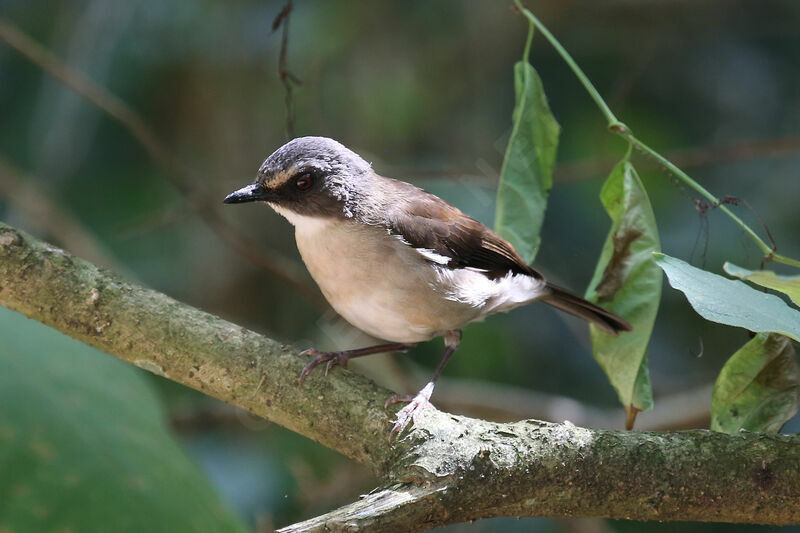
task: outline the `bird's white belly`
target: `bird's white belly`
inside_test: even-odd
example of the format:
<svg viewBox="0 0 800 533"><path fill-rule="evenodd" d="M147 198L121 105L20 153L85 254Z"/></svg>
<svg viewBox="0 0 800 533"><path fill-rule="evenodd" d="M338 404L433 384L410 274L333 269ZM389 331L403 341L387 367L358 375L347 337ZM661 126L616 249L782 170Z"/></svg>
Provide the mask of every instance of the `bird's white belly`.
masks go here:
<svg viewBox="0 0 800 533"><path fill-rule="evenodd" d="M375 337L393 342L414 343L428 340L474 320L480 312L472 306L449 300L436 291L436 271L415 251L378 227L361 225L345 221L305 217L292 214L286 217L295 225L297 245L306 266L328 301L339 314L354 326Z"/></svg>
<svg viewBox="0 0 800 533"><path fill-rule="evenodd" d="M444 334L448 330L460 328L472 321L481 320L490 313L508 310L533 300L538 294L539 282L527 276L512 276L493 281L480 273L469 269L449 269L431 262L430 258L387 233L384 228L346 221L302 216L279 209L275 209L294 224L297 245L306 266L332 307L351 324L374 337L394 342L411 343L425 341Z"/></svg>

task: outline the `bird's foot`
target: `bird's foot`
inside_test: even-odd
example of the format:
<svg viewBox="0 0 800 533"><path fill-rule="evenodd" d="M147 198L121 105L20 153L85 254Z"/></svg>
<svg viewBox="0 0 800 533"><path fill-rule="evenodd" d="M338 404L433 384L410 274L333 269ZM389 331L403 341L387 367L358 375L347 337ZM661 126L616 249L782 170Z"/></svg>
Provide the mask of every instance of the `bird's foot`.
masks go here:
<svg viewBox="0 0 800 533"><path fill-rule="evenodd" d="M309 348L300 353L301 356L312 356L314 357L302 370L298 379L298 383L302 385L305 379L315 367L323 363L327 363L325 369L326 376L332 367L338 365L346 368L348 360L350 359L350 353L346 351L336 352L323 352L313 348Z"/></svg>
<svg viewBox="0 0 800 533"><path fill-rule="evenodd" d="M397 413L397 417L393 426L390 432L390 441L393 436L402 432L412 420L416 426L418 416L425 408L434 406L429 401L434 388L434 382L429 382L416 396L406 395L399 395L393 396L386 401L385 408L394 403L405 402L409 403Z"/></svg>

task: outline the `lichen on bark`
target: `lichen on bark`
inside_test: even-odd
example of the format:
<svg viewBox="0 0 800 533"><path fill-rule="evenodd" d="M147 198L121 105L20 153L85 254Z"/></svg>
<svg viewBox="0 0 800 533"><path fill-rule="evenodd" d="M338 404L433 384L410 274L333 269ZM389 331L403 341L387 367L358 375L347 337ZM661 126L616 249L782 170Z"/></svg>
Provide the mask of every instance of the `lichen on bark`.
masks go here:
<svg viewBox="0 0 800 533"><path fill-rule="evenodd" d="M607 517L647 520L692 520L786 524L800 522L800 438L750 433L731 435L701 430L657 433L590 430L569 424L530 420L501 424L426 409L411 430L389 445L391 413L382 404L393 393L356 374L337 368L327 376L314 372L301 389L296 380L305 362L297 350L146 288L139 287L0 222L0 303L106 352L284 426L371 467L385 485L352 505L288 528L284 531L352 530L371 531L419 531L444 524L496 516Z"/></svg>

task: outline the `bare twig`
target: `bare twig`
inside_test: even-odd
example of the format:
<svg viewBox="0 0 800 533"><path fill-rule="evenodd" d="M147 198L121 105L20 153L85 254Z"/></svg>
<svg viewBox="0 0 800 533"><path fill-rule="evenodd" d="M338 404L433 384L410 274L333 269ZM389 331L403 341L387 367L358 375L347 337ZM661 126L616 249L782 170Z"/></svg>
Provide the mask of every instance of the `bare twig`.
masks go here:
<svg viewBox="0 0 800 533"><path fill-rule="evenodd" d="M718 201L712 202L702 199L694 199L695 208L700 215L701 224L696 241L691 254L692 257L700 239L704 234L704 243L702 255L702 262L704 266L708 247L708 225L707 211L718 208L724 205L738 206L742 203L760 223L769 240L772 253L777 252L777 245L775 240L769 227L755 209L745 199L730 195L726 195ZM766 261L770 260L771 254L762 258L761 266L762 270Z"/></svg>
<svg viewBox="0 0 800 533"><path fill-rule="evenodd" d="M569 421L580 426L594 428L621 428L624 423L624 413L620 410L594 407L568 397L544 393L507 385L501 385L479 380L458 379L450 377L438 384L436 405L449 411L463 412L471 416L503 421L508 421L529 418L558 421ZM707 427L710 417L709 409L712 385L679 392L658 400L656 409L638 417L637 424L640 430L668 430Z"/></svg>
<svg viewBox="0 0 800 533"><path fill-rule="evenodd" d="M461 379L444 376L437 386L435 403L438 408L451 412L457 412L468 416L503 422L529 418L560 422L569 421L580 426L594 428L620 428L625 424L622 410L597 408L568 397L479 380ZM638 428L643 431L688 429L708 427L710 416L709 406L713 385L706 385L658 399L656 409L637 418ZM232 406L215 403L170 413L170 422L174 429L183 432L202 431L212 428L223 428L227 430L248 429L261 425L248 413Z"/></svg>
<svg viewBox="0 0 800 533"><path fill-rule="evenodd" d="M434 404L443 410L494 421L504 422L528 418L556 421L569 421L579 426L602 429L621 429L624 425L623 409L594 406L566 396L532 390L528 388L479 379L459 378L451 375L442 377L438 383ZM637 427L641 430L672 430L708 427L710 420L710 401L713 385L705 384L657 397L656 408L639 416L637 420ZM411 391L428 377L430 371L406 358L400 366L395 356L385 356L366 361L353 361L353 369L393 389L401 391Z"/></svg>
<svg viewBox="0 0 800 533"><path fill-rule="evenodd" d="M759 158L795 156L800 154L800 137L787 137L785 138L751 140L713 146L704 146L695 148L666 152L665 156L679 166L685 168L691 168L730 163ZM618 158L602 158L560 165L556 171L554 177L557 181L566 182L583 180L605 174L618 162ZM644 158L641 163L646 167L653 168L659 166L649 158Z"/></svg>
<svg viewBox="0 0 800 533"><path fill-rule="evenodd" d="M800 137L787 137L783 138L742 141L720 145L706 146L665 152L665 156L683 168L692 168L739 162L754 159L776 157L790 157L800 155ZM607 175L620 158L591 158L582 161L563 163L558 166L554 173L554 180L563 183L585 180ZM389 168L389 172L402 179L439 178L458 178L466 176L490 182L497 181L497 174L481 172L474 168L426 169L412 168L396 165ZM650 158L643 158L636 164L645 169L662 168Z"/></svg>
<svg viewBox="0 0 800 533"><path fill-rule="evenodd" d="M293 8L293 0L288 0L273 22L272 27L273 32L282 26L281 44L280 48L278 66L278 76L285 89L286 121L286 133L287 139L293 139L295 134L294 129L295 111L293 97L293 90L292 83L300 85L301 81L289 71L287 65L288 44L289 34L290 19Z"/></svg>
<svg viewBox="0 0 800 533"><path fill-rule="evenodd" d="M155 133L134 110L117 97L67 65L4 18L0 18L0 38L18 52L121 124L139 143L190 205L195 213L225 242L235 250L243 259L295 288L310 303L320 309L328 308L300 265L275 250L269 250L268 255L261 251L262 246L252 242L220 215L215 205L197 196L192 185L195 179L162 144Z"/></svg>

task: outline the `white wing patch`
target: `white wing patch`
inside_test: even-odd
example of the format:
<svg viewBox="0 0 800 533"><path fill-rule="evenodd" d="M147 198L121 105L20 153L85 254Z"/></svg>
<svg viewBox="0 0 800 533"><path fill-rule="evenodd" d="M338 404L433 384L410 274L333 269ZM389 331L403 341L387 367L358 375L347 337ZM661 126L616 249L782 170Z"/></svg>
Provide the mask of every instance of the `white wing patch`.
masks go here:
<svg viewBox="0 0 800 533"><path fill-rule="evenodd" d="M451 258L439 254L431 249L413 247L402 235L390 232L392 230L387 230L390 235L422 256L427 260L435 263L439 265L447 265L451 260Z"/></svg>
<svg viewBox="0 0 800 533"><path fill-rule="evenodd" d="M433 250L424 248L414 248L414 250L427 259L431 261L440 265L446 265L450 262L451 258L441 255L437 253Z"/></svg>
<svg viewBox="0 0 800 533"><path fill-rule="evenodd" d="M392 231L391 230L387 228L387 232L391 237L395 238L400 241L403 245L411 246L411 243L406 240L403 236L404 235L392 233Z"/></svg>

